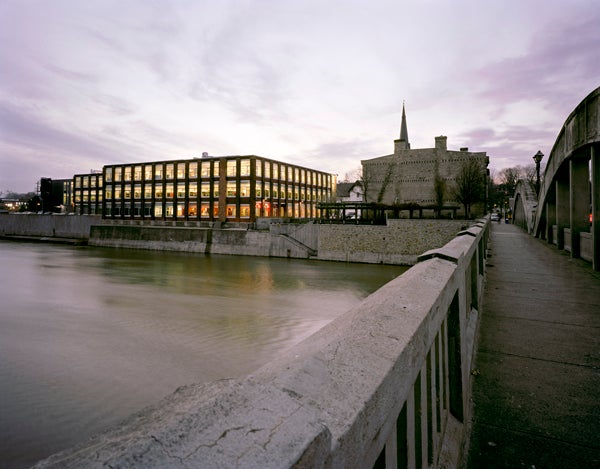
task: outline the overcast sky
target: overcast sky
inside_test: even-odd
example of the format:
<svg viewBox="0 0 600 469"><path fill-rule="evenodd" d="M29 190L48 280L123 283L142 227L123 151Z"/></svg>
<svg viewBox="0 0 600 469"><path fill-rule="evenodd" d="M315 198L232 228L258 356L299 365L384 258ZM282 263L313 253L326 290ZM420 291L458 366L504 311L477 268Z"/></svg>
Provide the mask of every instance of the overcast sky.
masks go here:
<svg viewBox="0 0 600 469"><path fill-rule="evenodd" d="M253 154L344 175L360 166L360 160L390 154L399 132L403 100L406 108L411 148L433 148L435 135L447 135L449 148L488 152L492 169L531 164L537 149L548 155L565 118L586 95L600 85L600 0L389 0L0 0L0 191L30 192L40 177L65 178L110 164L198 157L205 151L214 156Z"/></svg>

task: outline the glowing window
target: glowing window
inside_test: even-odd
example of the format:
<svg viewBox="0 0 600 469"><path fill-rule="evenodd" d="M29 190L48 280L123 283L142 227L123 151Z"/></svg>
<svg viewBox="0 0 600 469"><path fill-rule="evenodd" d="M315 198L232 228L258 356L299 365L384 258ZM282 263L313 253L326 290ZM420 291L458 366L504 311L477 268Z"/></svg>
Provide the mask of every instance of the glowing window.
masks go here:
<svg viewBox="0 0 600 469"><path fill-rule="evenodd" d="M240 176L250 176L250 167L251 167L249 159L242 159L240 162Z"/></svg>
<svg viewBox="0 0 600 469"><path fill-rule="evenodd" d="M188 172L189 178L197 178L198 174L198 166L197 162L191 162L190 164L189 162Z"/></svg>
<svg viewBox="0 0 600 469"><path fill-rule="evenodd" d="M226 175L229 176L236 176L237 172L237 161L233 160L234 161L227 161L227 170Z"/></svg>
<svg viewBox="0 0 600 469"><path fill-rule="evenodd" d="M250 195L250 181L241 181L240 184L240 196L243 197L249 197Z"/></svg>
<svg viewBox="0 0 600 469"><path fill-rule="evenodd" d="M237 194L237 185L236 181L228 181L227 184L227 193L226 191L227 197L235 197Z"/></svg>

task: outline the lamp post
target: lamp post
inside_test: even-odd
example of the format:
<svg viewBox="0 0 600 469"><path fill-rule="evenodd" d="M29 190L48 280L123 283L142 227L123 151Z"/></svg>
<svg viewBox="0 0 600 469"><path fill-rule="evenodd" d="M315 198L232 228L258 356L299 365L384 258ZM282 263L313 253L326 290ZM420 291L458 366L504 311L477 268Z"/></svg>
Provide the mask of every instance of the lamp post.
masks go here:
<svg viewBox="0 0 600 469"><path fill-rule="evenodd" d="M543 154L539 149L538 151L533 157L534 160L536 164L536 183L535 187L536 191L536 196L539 197L540 185L540 164L542 159L544 155Z"/></svg>

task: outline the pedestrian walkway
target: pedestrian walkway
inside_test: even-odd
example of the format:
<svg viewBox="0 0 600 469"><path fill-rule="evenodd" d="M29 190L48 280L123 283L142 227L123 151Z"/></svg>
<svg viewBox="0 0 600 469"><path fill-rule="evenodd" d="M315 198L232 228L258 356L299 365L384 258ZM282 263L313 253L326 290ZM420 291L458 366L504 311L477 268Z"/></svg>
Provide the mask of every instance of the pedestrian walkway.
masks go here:
<svg viewBox="0 0 600 469"><path fill-rule="evenodd" d="M600 274L592 270L590 265L527 234L515 225L493 224L482 315L480 321L478 350L473 373L473 421L467 468L600 468Z"/></svg>

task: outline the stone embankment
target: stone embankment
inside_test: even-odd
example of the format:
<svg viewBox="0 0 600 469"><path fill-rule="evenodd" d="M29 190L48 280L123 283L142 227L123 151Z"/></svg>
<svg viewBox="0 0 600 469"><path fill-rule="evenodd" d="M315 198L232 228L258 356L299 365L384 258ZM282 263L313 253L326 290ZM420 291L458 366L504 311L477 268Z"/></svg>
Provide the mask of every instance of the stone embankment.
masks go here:
<svg viewBox="0 0 600 469"><path fill-rule="evenodd" d="M268 257L309 258L321 260L385 264L413 265L420 253L443 245L455 236L465 225L465 221L411 219L389 220L387 225L353 225L305 223L260 223L261 229L250 229L249 225L212 226L187 222L143 224L136 222L109 222L94 216L23 215L1 214L0 219L0 237L39 237L47 241L71 238L88 240L89 245L119 248L162 250L211 254L247 255Z"/></svg>

